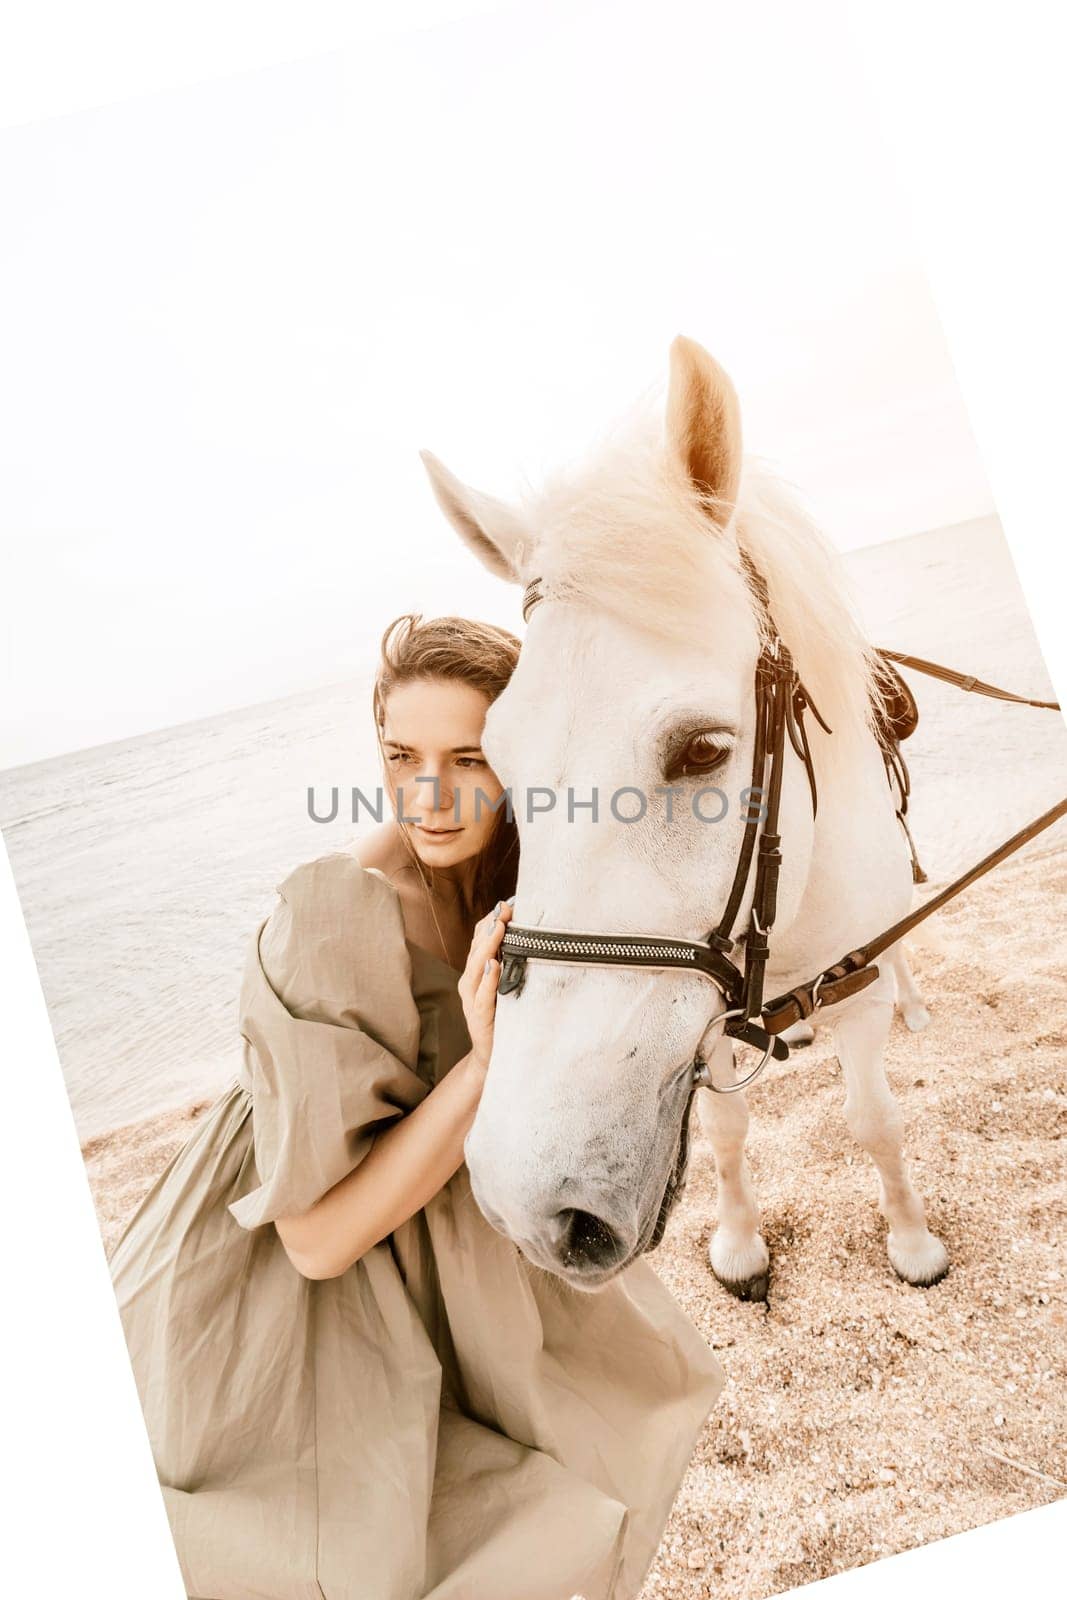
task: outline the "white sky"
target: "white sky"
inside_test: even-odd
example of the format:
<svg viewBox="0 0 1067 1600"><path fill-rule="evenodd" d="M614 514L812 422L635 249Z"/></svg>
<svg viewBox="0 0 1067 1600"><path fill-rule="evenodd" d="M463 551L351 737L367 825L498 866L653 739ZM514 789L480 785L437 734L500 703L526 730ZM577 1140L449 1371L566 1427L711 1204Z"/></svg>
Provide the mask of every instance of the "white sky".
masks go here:
<svg viewBox="0 0 1067 1600"><path fill-rule="evenodd" d="M833 5L613 4L527 5L320 57L0 132L0 206L8 227L0 265L2 526L9 678L0 765L19 764L337 679L373 654L384 625L401 610L460 611L520 627L518 594L482 572L435 511L416 451L427 445L466 479L505 497L521 475L576 451L664 370L669 339L683 330L723 359L742 394L747 443L800 485L827 532L845 548L979 515L993 509L939 327L879 140L873 109Z"/></svg>

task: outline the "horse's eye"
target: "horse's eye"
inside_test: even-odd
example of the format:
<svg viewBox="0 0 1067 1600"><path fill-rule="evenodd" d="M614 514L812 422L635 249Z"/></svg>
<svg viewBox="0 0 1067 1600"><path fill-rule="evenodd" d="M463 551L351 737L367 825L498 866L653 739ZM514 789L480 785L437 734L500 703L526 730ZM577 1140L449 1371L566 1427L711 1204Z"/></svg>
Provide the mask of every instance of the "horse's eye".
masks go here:
<svg viewBox="0 0 1067 1600"><path fill-rule="evenodd" d="M707 774L722 764L731 754L733 746L723 733L702 731L688 737L683 745L672 753L667 763L665 776L669 781L681 777Z"/></svg>

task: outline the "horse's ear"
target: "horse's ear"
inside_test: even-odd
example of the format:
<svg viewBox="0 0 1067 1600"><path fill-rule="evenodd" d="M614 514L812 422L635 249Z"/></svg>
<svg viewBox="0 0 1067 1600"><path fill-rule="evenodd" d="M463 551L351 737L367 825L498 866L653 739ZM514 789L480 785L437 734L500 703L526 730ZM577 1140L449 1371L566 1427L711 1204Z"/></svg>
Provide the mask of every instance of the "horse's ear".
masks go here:
<svg viewBox="0 0 1067 1600"><path fill-rule="evenodd" d="M504 504L463 484L430 451L422 450L420 454L439 506L467 544L489 570L499 577L512 582L520 581L523 548L531 543L516 513Z"/></svg>
<svg viewBox="0 0 1067 1600"><path fill-rule="evenodd" d="M667 441L685 472L702 493L712 495L721 508L708 507L712 515L725 525L734 510L738 492L742 461L740 406L735 388L727 373L700 344L679 334L672 343L670 351L670 371L666 418Z"/></svg>

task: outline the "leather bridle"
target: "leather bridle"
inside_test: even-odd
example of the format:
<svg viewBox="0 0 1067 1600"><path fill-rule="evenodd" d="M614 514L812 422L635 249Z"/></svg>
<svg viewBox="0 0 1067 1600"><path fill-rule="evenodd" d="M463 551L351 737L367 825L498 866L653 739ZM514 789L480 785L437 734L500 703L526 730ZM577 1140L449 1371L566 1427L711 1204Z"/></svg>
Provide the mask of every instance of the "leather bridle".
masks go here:
<svg viewBox="0 0 1067 1600"><path fill-rule="evenodd" d="M774 918L782 847L778 827L786 738L805 765L815 813L818 802L813 762L804 724L804 712L809 709L827 733L831 732L807 693L770 612L766 582L745 552L740 554L762 612L763 636L755 671L756 723L750 796L736 869L725 909L717 925L700 941L630 933L616 936L509 923L500 947L501 971L497 995L520 994L528 960L686 970L707 978L720 990L726 1006L708 1025L722 1024L724 1034L762 1049L762 1060L746 1077L730 1085L715 1085L700 1054L693 1062L692 1087L706 1086L718 1093L734 1093L749 1086L772 1058L786 1060L790 1049L779 1034L821 1008L836 1004L875 982L879 974L876 958L951 899L1067 812L1067 799L1059 802L918 908L808 981L766 1003L762 996ZM1058 702L1030 700L919 658L882 650L881 655L965 689L1008 701L1059 710ZM755 856L755 884L745 932L737 937L733 932ZM540 578L525 586L523 620L546 595ZM880 734L888 770L904 768L896 740ZM733 959L739 943L744 946L741 966ZM912 851L916 882L924 878ZM907 793L905 768L901 796Z"/></svg>
<svg viewBox="0 0 1067 1600"><path fill-rule="evenodd" d="M615 936L509 923L500 946L501 970L497 996L521 993L529 960L691 971L708 979L721 991L725 1008L709 1021L693 1061L674 1159L647 1250L657 1247L674 1204L684 1187L688 1161L690 1112L696 1089L703 1086L723 1095L749 1088L771 1059L787 1060L790 1046L778 1035L816 1010L848 998L878 979L876 957L994 866L1067 812L1067 798L1051 808L923 905L809 981L766 1003L762 998L782 855L778 823L787 738L806 769L814 815L818 804L814 767L804 724L804 712L809 709L827 733L832 733L805 690L769 609L767 584L744 550L740 555L763 616L761 645L755 669L755 730L751 784L742 840L730 894L719 922L699 941L629 933ZM726 1036L757 1046L764 1053L755 1068L732 1084L714 1084L703 1047L716 1023ZM1030 700L919 658L882 650L883 660L894 660L967 689L1001 699L1059 710L1058 703ZM890 782L895 774L902 800L897 814L907 837L915 882L925 881L904 816L910 784L893 729L879 727L878 735ZM736 938L733 932L755 857L755 884L745 932ZM546 596L540 578L525 586L523 618ZM733 959L739 944L744 944L741 966Z"/></svg>
<svg viewBox="0 0 1067 1600"><path fill-rule="evenodd" d="M815 811L818 801L813 764L803 717L809 708L826 731L830 731L807 693L769 611L766 583L747 557L743 556L763 617L762 641L755 669L755 730L751 778L741 844L731 888L720 920L700 941L632 934L615 937L540 927L508 926L500 949L502 968L497 995L520 993L528 959L556 960L586 965L608 964L650 968L679 968L706 976L721 992L725 1005L709 1026L721 1021L725 1035L756 1046L763 1052L761 1062L747 1077L716 1092L736 1092L751 1083L771 1058L786 1060L790 1047L762 1022L764 977L769 956L769 938L775 919L782 845L778 826L787 738L805 766ZM734 931L755 858L754 890L744 933L736 937ZM539 578L526 587L523 603L524 620L544 596ZM704 1060L693 1062L693 1086L712 1085ZM744 947L740 965L733 957L739 946Z"/></svg>

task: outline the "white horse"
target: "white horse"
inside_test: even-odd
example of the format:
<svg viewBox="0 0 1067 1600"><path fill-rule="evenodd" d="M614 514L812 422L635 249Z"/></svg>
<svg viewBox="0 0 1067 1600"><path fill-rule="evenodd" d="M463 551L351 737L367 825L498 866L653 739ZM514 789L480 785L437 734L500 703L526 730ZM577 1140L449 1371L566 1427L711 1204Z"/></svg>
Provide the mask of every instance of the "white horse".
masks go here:
<svg viewBox="0 0 1067 1600"><path fill-rule="evenodd" d="M681 337L672 344L665 427L641 408L591 456L511 507L465 486L428 452L423 456L439 505L488 569L514 584L541 578L545 598L531 614L519 665L485 720L484 753L513 799L522 847L513 921L556 929L703 938L725 909L743 833L741 794L751 780L759 612L739 552L764 575L775 624L831 734L809 728L819 795L815 817L803 763L787 748L780 817L783 859L765 995L782 994L903 916L912 901L910 857L872 727L872 705L881 692L873 655L850 610L838 557L768 472L742 457L738 399L728 376L702 347ZM704 1039L713 1084L736 1082L732 1045L711 1022L725 1007L717 987L693 973L530 961L522 993L498 996L492 1063L465 1150L472 1188L483 1213L536 1263L581 1289L594 1290L648 1246L671 1177L693 1061ZM833 1027L846 1085L845 1121L878 1169L891 1265L909 1284L930 1285L948 1270L947 1250L931 1232L902 1156L902 1121L882 1061L897 994L913 1027L926 1017L898 944L869 988L813 1015ZM700 1117L715 1152L719 1216L708 1254L716 1278L741 1298L765 1297L769 1263L744 1150L748 1120L745 1096L697 1090ZM747 927L751 880L734 931ZM706 799L710 785L726 795L728 809Z"/></svg>

